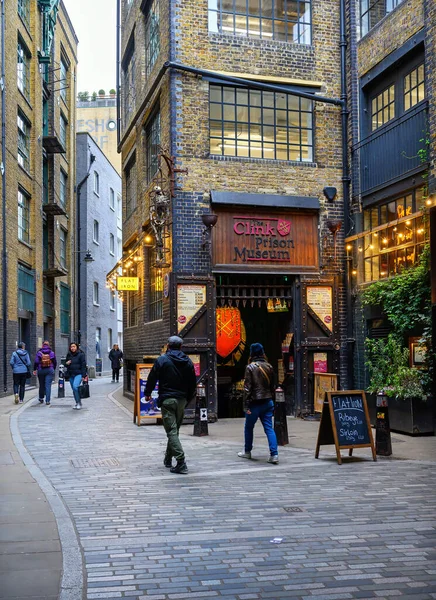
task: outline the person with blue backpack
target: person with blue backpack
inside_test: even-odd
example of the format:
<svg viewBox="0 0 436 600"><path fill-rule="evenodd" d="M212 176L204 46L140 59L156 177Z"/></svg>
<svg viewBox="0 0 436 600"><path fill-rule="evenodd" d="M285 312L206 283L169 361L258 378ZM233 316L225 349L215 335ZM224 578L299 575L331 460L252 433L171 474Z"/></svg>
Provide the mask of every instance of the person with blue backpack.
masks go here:
<svg viewBox="0 0 436 600"><path fill-rule="evenodd" d="M13 372L14 404L23 403L24 400L26 380L31 377L31 372L30 370L31 362L29 354L25 349L25 345L22 341L17 344L17 350L13 352L10 361L10 365Z"/></svg>

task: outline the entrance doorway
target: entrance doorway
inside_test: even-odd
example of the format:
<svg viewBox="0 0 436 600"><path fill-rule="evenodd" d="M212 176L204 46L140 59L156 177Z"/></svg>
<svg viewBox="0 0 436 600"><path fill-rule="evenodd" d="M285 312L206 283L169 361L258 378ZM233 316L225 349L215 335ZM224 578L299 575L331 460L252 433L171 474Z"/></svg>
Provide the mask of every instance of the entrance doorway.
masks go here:
<svg viewBox="0 0 436 600"><path fill-rule="evenodd" d="M26 348L30 349L30 319L20 318L19 319L19 341L24 343L26 344Z"/></svg>
<svg viewBox="0 0 436 600"><path fill-rule="evenodd" d="M217 275L217 300L216 319L218 418L244 417L242 400L245 369L248 363L251 344L257 342L263 345L268 361L272 364L275 374L275 383L284 385L288 414L293 414L295 401L294 378L294 359L293 334L294 330L293 301L294 278L290 276L264 275L238 275Z"/></svg>

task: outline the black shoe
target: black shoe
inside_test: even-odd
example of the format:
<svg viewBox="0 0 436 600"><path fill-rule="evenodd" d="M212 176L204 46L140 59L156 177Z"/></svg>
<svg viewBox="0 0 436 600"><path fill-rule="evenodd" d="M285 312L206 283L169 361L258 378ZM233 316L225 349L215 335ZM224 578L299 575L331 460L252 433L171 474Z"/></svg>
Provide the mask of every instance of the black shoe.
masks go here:
<svg viewBox="0 0 436 600"><path fill-rule="evenodd" d="M170 471L171 473L182 474L187 474L188 472L188 468L185 461L178 463L175 467L171 467Z"/></svg>
<svg viewBox="0 0 436 600"><path fill-rule="evenodd" d="M163 463L166 468L171 468L172 466L172 458L169 458L166 456L165 455Z"/></svg>

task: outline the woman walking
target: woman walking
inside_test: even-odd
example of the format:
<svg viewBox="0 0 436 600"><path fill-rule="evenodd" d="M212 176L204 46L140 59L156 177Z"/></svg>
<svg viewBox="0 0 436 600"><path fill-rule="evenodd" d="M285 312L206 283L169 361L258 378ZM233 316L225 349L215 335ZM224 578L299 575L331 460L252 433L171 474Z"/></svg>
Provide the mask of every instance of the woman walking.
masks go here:
<svg viewBox="0 0 436 600"><path fill-rule="evenodd" d="M242 458L251 459L251 453L253 445L253 439L254 427L258 419L260 419L267 437L270 451L269 463L278 464L279 460L276 435L272 423L274 408L273 395L274 397L274 373L273 368L267 361L262 344L258 343L253 343L250 348L250 360L245 372L244 393L244 409L246 414L245 429L245 445L244 452L239 452L238 456Z"/></svg>
<svg viewBox="0 0 436 600"><path fill-rule="evenodd" d="M26 381L30 376L30 372L31 360L23 342L17 343L17 350L13 352L10 361L13 373L14 398L15 404L22 403L24 399Z"/></svg>
<svg viewBox="0 0 436 600"><path fill-rule="evenodd" d="M122 364L123 352L119 348L118 344L114 344L113 347L109 353L109 358L111 362L112 372L112 383L119 382L119 374Z"/></svg>
<svg viewBox="0 0 436 600"><path fill-rule="evenodd" d="M70 380L70 383L75 401L75 405L72 409L80 410L82 407L81 399L79 393L79 386L86 378L86 360L84 352L80 350L78 344L74 342L70 344L66 359L67 372Z"/></svg>
<svg viewBox="0 0 436 600"><path fill-rule="evenodd" d="M40 404L44 404L44 395L46 404L48 407L50 405L51 397L51 388L54 377L55 369L57 364L57 360L55 354L51 349L49 341L44 341L41 349L36 354L34 362L34 372L33 374L38 376L39 386L39 400Z"/></svg>

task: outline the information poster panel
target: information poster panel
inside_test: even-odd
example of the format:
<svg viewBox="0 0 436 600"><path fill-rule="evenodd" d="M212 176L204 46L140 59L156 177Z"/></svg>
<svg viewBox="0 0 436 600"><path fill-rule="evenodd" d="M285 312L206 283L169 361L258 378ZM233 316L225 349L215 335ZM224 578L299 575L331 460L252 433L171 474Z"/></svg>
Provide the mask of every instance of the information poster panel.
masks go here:
<svg viewBox="0 0 436 600"><path fill-rule="evenodd" d="M328 392L337 391L337 380L338 376L336 374L324 373L314 373L314 412L322 412L323 408L323 404L325 400L326 394Z"/></svg>
<svg viewBox="0 0 436 600"><path fill-rule="evenodd" d="M134 406L134 421L139 426L144 419L161 419L161 410L157 407L158 391L158 383L156 386L151 395L151 401L146 401L145 394L145 388L149 374L153 365L150 363L145 364L136 364L136 371L135 399Z"/></svg>
<svg viewBox="0 0 436 600"><path fill-rule="evenodd" d="M178 332L180 332L185 326L197 313L206 303L206 285L200 285L179 284L177 287L177 316Z"/></svg>
<svg viewBox="0 0 436 600"><path fill-rule="evenodd" d="M331 331L333 330L333 321L332 314L333 310L332 293L332 287L328 286L307 286L307 303L314 312L327 328Z"/></svg>

